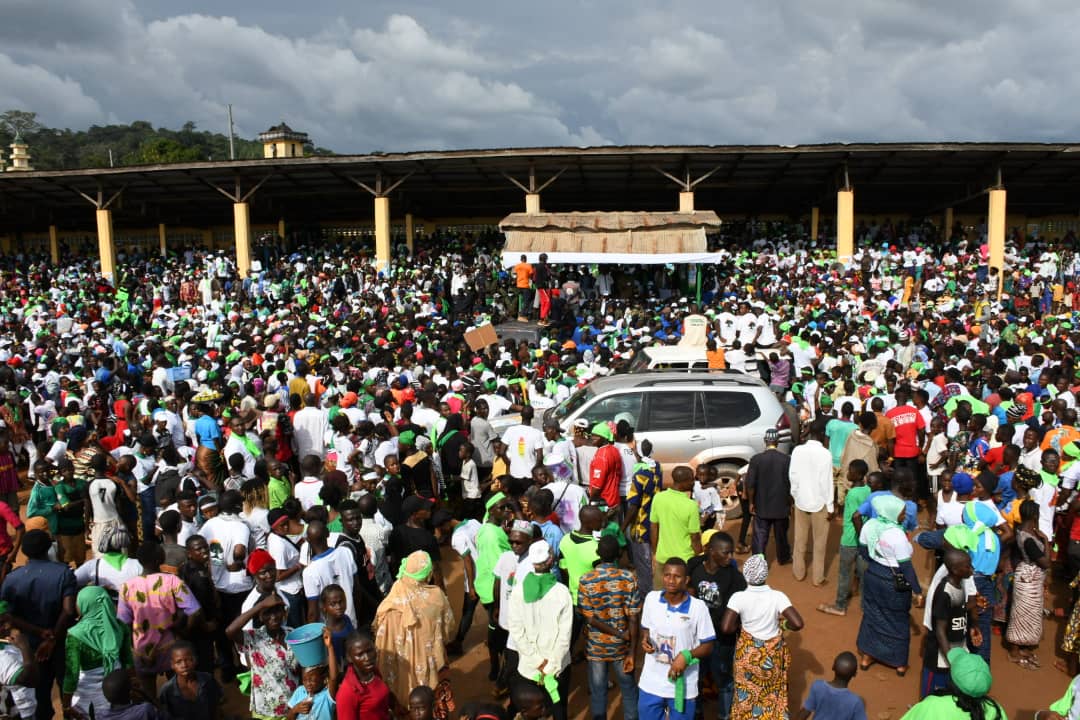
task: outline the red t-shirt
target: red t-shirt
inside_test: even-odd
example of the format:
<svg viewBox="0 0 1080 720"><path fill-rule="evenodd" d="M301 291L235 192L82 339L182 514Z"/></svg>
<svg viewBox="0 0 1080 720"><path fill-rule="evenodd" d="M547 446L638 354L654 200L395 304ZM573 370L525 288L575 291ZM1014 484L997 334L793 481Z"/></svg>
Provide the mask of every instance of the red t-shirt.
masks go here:
<svg viewBox="0 0 1080 720"><path fill-rule="evenodd" d="M355 671L349 667L336 695L337 715L338 720L390 720L390 690L377 672L372 680L365 684L360 681Z"/></svg>
<svg viewBox="0 0 1080 720"><path fill-rule="evenodd" d="M599 448L590 464L589 477L589 490L599 489L603 501L611 508L617 507L619 503L619 487L623 474L622 458L619 450L612 443Z"/></svg>
<svg viewBox="0 0 1080 720"><path fill-rule="evenodd" d="M925 429L925 422L917 409L909 405L903 405L890 410L885 414L893 423L895 431L894 458L907 458L918 457L920 450L918 443L918 430Z"/></svg>

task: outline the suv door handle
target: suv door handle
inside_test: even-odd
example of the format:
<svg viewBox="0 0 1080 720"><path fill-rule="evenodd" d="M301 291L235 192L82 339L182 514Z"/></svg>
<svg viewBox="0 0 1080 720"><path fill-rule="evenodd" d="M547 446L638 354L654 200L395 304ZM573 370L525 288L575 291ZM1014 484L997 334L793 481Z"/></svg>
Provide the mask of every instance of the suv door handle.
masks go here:
<svg viewBox="0 0 1080 720"><path fill-rule="evenodd" d="M688 437L688 441L693 442L698 442L705 441L706 437L703 435L696 434Z"/></svg>

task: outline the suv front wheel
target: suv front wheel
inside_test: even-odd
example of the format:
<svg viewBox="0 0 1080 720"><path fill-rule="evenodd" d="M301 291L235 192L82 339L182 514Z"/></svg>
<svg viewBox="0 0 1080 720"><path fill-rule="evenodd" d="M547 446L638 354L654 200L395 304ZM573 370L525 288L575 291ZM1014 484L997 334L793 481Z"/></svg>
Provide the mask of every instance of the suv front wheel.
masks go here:
<svg viewBox="0 0 1080 720"><path fill-rule="evenodd" d="M742 511L737 492L737 484L740 478L740 465L728 462L718 462L711 465L717 469L718 477L717 490L721 498L726 515L728 520L741 518Z"/></svg>

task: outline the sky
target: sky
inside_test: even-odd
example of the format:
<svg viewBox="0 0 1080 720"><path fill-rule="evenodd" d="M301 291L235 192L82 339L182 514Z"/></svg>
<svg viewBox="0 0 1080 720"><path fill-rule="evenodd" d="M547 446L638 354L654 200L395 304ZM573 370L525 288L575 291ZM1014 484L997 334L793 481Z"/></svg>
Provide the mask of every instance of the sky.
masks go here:
<svg viewBox="0 0 1080 720"><path fill-rule="evenodd" d="M226 132L226 105L232 103L237 134L249 138L282 120L337 153L548 146L944 141L1075 141L1080 133L1080 46L1073 33L1080 24L1080 4L1070 0L858 0L771 0L764 2L613 0L486 1L285 0L0 0L0 110L32 110L48 126L74 128L142 120L174 129L191 120L201 129Z"/></svg>

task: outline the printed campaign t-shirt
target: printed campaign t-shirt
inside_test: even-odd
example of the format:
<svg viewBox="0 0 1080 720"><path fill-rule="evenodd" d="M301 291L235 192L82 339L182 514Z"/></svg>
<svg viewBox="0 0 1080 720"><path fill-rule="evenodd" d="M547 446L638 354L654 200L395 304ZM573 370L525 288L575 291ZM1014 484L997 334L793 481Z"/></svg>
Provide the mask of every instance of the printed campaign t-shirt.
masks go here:
<svg viewBox="0 0 1080 720"><path fill-rule="evenodd" d="M667 678L674 657L684 650L690 650L705 642L713 641L716 635L710 614L704 602L689 595L677 606L670 605L665 598L663 591L653 591L646 596L642 610L641 627L649 631L649 638L655 652L646 655L639 681L640 689L658 697L675 698L675 685ZM686 699L697 698L700 665L696 664L686 668Z"/></svg>

